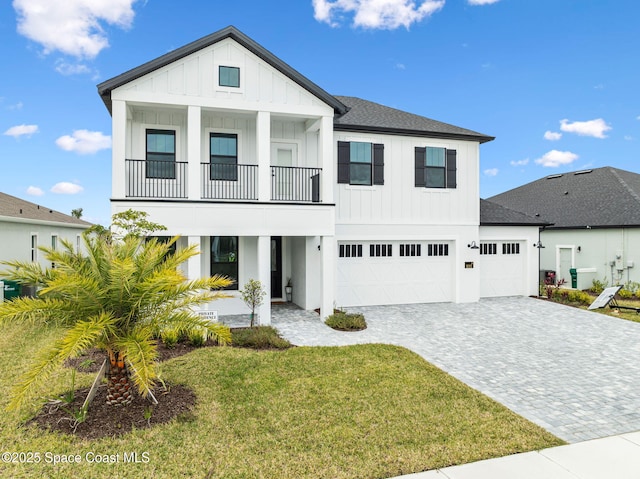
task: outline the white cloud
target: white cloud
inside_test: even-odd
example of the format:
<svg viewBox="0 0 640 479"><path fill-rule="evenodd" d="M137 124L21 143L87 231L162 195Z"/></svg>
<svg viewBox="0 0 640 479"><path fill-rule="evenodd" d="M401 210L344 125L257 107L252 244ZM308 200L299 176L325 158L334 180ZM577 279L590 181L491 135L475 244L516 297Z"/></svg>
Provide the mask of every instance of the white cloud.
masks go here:
<svg viewBox="0 0 640 479"><path fill-rule="evenodd" d="M406 70L406 65L402 63L396 63L395 68L399 70Z"/></svg>
<svg viewBox="0 0 640 479"><path fill-rule="evenodd" d="M84 189L83 187L74 183L66 182L59 182L52 187L50 191L57 194L68 194L70 195L77 194L83 191Z"/></svg>
<svg viewBox="0 0 640 479"><path fill-rule="evenodd" d="M630 135L625 135L624 138L624 140L629 141L633 141L634 139L634 137Z"/></svg>
<svg viewBox="0 0 640 479"><path fill-rule="evenodd" d="M17 139L20 137L25 136L29 137L33 134L38 132L38 125L27 125L23 124L21 125L14 126L2 133L7 136L12 136Z"/></svg>
<svg viewBox="0 0 640 479"><path fill-rule="evenodd" d="M575 133L581 136L589 136L597 138L606 138L605 132L612 129L602 118L582 122L578 121L570 123L567 119L560 120L560 129L566 132Z"/></svg>
<svg viewBox="0 0 640 479"><path fill-rule="evenodd" d="M103 49L109 46L108 39L102 24L107 24L126 29L131 26L135 14L131 5L137 0L66 0L62 1L40 0L13 0L13 6L18 16L18 33L43 46L45 55L57 51L80 58L93 58Z"/></svg>
<svg viewBox="0 0 640 479"><path fill-rule="evenodd" d="M13 105L11 105L7 106L7 109L10 110L22 110L23 106L23 104L20 100L19 102Z"/></svg>
<svg viewBox="0 0 640 479"><path fill-rule="evenodd" d="M346 13L353 14L353 25L357 27L376 29L395 29L403 26L408 29L412 24L432 15L444 6L446 0L422 0L417 4L412 0L313 0L314 18L318 21L327 23L332 26L337 26L342 18L342 14Z"/></svg>
<svg viewBox="0 0 640 479"><path fill-rule="evenodd" d="M527 159L519 160L513 160L509 163L513 166L524 166L528 164L529 162L529 158L525 158Z"/></svg>
<svg viewBox="0 0 640 479"><path fill-rule="evenodd" d="M26 191L27 194L33 196L42 196L44 195L44 191L41 188L33 186L29 186Z"/></svg>
<svg viewBox="0 0 640 479"><path fill-rule="evenodd" d="M471 5L487 5L495 3L496 3L500 0L468 0L468 3Z"/></svg>
<svg viewBox="0 0 640 479"><path fill-rule="evenodd" d="M535 163L543 166L544 167L558 167L562 165L566 165L570 164L579 158L579 156L569 151L565 151L551 150L544 155L540 158L535 160Z"/></svg>
<svg viewBox="0 0 640 479"><path fill-rule="evenodd" d="M55 70L59 73L66 76L74 75L79 74L89 74L93 72L91 68L84 64L79 63L77 64L68 63L61 59L56 61Z"/></svg>
<svg viewBox="0 0 640 479"><path fill-rule="evenodd" d="M484 170L484 174L487 176L489 176L493 177L497 175L499 171L498 168L490 168L492 169L488 169Z"/></svg>
<svg viewBox="0 0 640 479"><path fill-rule="evenodd" d="M544 135L544 139L551 141L556 141L561 139L562 138L562 134L557 132L547 131L546 131Z"/></svg>
<svg viewBox="0 0 640 479"><path fill-rule="evenodd" d="M86 130L75 130L71 136L67 135L61 137L56 140L56 144L62 149L68 151L74 151L79 154L93 154L103 149L107 149L111 147L111 137L105 135L101 132L94 132Z"/></svg>

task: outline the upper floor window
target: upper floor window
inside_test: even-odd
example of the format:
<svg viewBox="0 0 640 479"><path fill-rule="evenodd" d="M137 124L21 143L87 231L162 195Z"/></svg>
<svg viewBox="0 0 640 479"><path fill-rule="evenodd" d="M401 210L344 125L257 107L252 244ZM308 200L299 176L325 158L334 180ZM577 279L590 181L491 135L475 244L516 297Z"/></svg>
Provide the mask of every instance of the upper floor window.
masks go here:
<svg viewBox="0 0 640 479"><path fill-rule="evenodd" d="M361 142L340 142L338 144L338 183L342 183L354 185L384 185L384 145Z"/></svg>
<svg viewBox="0 0 640 479"><path fill-rule="evenodd" d="M176 160L176 151L175 130L146 129L146 177L160 179L176 179L176 174L175 162Z"/></svg>
<svg viewBox="0 0 640 479"><path fill-rule="evenodd" d="M240 88L240 70L238 67L222 66L222 64L219 68L219 86Z"/></svg>
<svg viewBox="0 0 640 479"><path fill-rule="evenodd" d="M456 188L456 150L450 150L439 147L415 147L415 187L440 188Z"/></svg>
<svg viewBox="0 0 640 479"><path fill-rule="evenodd" d="M210 133L210 180L226 180L237 181L237 162L238 158L237 139L237 134Z"/></svg>

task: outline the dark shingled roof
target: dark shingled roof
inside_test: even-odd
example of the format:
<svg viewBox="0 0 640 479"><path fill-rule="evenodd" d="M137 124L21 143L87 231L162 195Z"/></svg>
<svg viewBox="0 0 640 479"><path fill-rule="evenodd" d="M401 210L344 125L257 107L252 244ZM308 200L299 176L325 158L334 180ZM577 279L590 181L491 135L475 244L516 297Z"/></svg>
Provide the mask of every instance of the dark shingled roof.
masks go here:
<svg viewBox="0 0 640 479"><path fill-rule="evenodd" d="M26 220L46 221L66 224L70 226L89 227L93 225L83 220L59 212L21 199L4 193L0 193L0 217L9 217L22 218Z"/></svg>
<svg viewBox="0 0 640 479"><path fill-rule="evenodd" d="M332 107L336 113L340 114L346 111L345 105L314 83L233 26L229 26L223 29L188 44L99 84L98 91L110 113L111 111L111 94L112 90L194 53L227 38L231 38L314 95Z"/></svg>
<svg viewBox="0 0 640 479"><path fill-rule="evenodd" d="M551 224L540 217L534 217L508 208L488 200L480 199L480 225L489 226L547 226Z"/></svg>
<svg viewBox="0 0 640 479"><path fill-rule="evenodd" d="M533 215L538 214L554 223L550 228L559 229L622 227L640 227L640 174L609 167L599 168L552 175L546 177L490 198L492 202Z"/></svg>
<svg viewBox="0 0 640 479"><path fill-rule="evenodd" d="M338 100L347 106L349 110L346 114L336 117L334 121L334 129L338 131L358 131L416 136L423 136L478 141L483 144L495 138L477 132L434 120L421 116L358 98L345 96L335 96Z"/></svg>

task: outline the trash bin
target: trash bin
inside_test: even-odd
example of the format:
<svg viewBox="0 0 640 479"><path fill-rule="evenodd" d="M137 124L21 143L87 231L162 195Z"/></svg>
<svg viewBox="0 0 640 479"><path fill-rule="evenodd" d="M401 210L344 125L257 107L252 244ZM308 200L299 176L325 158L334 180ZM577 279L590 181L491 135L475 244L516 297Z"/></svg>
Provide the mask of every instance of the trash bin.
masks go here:
<svg viewBox="0 0 640 479"><path fill-rule="evenodd" d="M577 289L577 270L574 268L572 268L568 271L570 271L571 279L571 287L575 289L576 287Z"/></svg>
<svg viewBox="0 0 640 479"><path fill-rule="evenodd" d="M4 284L4 300L12 300L12 299L20 296L22 291L21 288L21 284L14 281L7 280L3 280Z"/></svg>

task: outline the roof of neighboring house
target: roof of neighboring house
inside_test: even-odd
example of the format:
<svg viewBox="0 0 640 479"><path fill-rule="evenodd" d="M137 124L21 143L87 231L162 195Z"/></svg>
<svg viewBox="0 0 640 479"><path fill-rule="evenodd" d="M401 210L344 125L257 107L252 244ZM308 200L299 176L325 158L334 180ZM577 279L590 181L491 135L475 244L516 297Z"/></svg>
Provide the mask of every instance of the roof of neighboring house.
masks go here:
<svg viewBox="0 0 640 479"><path fill-rule="evenodd" d="M489 198L490 201L533 215L537 214L553 223L552 228L561 229L623 227L640 227L640 174L610 167L597 168L552 175Z"/></svg>
<svg viewBox="0 0 640 479"><path fill-rule="evenodd" d="M98 91L109 111L111 112L111 94L112 90L207 47L228 38L232 39L285 75L302 87L332 107L337 114L343 114L347 109L341 102L257 43L233 26L227 27L170 52L99 84Z"/></svg>
<svg viewBox="0 0 640 479"><path fill-rule="evenodd" d="M487 226L547 226L552 224L540 217L535 217L500 205L488 200L480 199L480 226Z"/></svg>
<svg viewBox="0 0 640 479"><path fill-rule="evenodd" d="M8 217L21 218L27 220L54 222L61 223L66 225L82 227L90 227L92 224L83 220L59 212L21 199L4 193L0 193L0 217Z"/></svg>
<svg viewBox="0 0 640 479"><path fill-rule="evenodd" d="M401 135L424 136L478 141L484 143L493 140L494 137L410 113L358 98L345 96L336 96L337 99L349 108L348 112L335 118L334 123L335 130L342 131L361 131L379 133L393 133Z"/></svg>

